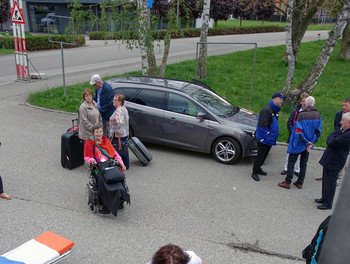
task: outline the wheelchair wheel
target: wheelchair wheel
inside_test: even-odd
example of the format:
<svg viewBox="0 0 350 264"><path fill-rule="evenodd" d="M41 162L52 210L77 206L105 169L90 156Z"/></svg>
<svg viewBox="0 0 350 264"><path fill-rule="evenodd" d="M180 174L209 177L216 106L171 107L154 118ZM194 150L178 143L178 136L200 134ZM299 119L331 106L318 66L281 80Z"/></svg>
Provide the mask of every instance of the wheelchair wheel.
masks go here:
<svg viewBox="0 0 350 264"><path fill-rule="evenodd" d="M87 204L91 204L93 200L93 193L92 186L88 183L87 182L86 189L86 196Z"/></svg>
<svg viewBox="0 0 350 264"><path fill-rule="evenodd" d="M98 212L97 211L97 206L93 204L95 203L90 203L89 206L90 211L94 213Z"/></svg>

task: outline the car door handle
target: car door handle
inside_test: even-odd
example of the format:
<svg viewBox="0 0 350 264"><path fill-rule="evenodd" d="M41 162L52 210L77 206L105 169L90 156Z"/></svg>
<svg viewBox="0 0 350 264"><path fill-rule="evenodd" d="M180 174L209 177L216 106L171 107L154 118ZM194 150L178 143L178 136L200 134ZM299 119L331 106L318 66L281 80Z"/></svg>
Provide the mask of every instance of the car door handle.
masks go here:
<svg viewBox="0 0 350 264"><path fill-rule="evenodd" d="M176 118L172 117L171 116L170 121L171 123L175 123L176 122Z"/></svg>
<svg viewBox="0 0 350 264"><path fill-rule="evenodd" d="M129 109L129 112L132 114L134 114L138 112L137 109Z"/></svg>

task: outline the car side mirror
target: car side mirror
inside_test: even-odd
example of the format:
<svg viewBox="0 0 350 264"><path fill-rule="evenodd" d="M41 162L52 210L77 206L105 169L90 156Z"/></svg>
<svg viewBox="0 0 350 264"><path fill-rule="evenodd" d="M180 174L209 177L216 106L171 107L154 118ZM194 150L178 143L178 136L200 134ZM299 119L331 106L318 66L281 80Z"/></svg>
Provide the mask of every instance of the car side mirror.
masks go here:
<svg viewBox="0 0 350 264"><path fill-rule="evenodd" d="M201 121L203 121L205 119L206 115L204 112L198 112L196 118L200 120Z"/></svg>

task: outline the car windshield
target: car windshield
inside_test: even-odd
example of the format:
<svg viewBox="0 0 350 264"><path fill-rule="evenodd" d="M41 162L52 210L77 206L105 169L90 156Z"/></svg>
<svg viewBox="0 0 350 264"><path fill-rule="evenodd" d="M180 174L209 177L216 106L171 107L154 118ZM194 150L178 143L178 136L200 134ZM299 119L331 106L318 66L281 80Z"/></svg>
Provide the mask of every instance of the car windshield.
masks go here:
<svg viewBox="0 0 350 264"><path fill-rule="evenodd" d="M231 116L239 112L239 107L232 104L221 97L212 92L201 89L196 90L191 96L201 104L218 116L226 118Z"/></svg>

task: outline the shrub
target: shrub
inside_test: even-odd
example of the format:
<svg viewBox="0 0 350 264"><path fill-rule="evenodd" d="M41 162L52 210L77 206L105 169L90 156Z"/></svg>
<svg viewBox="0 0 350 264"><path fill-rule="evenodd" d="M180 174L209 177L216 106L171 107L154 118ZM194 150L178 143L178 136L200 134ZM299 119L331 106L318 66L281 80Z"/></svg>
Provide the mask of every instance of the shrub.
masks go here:
<svg viewBox="0 0 350 264"><path fill-rule="evenodd" d="M285 27L273 26L266 26L262 27L228 28L208 28L208 36L226 35L241 34L261 33L268 32L278 32L285 31ZM118 40L121 39L136 39L138 35L136 31L118 31L113 33L109 32L104 32L97 31L93 32L89 32L89 36L91 40L114 39ZM199 37L201 29L197 28L191 28L189 29L183 29L179 32L173 33L172 38L182 38ZM163 39L166 33L166 30L155 30L152 36L156 39Z"/></svg>
<svg viewBox="0 0 350 264"><path fill-rule="evenodd" d="M34 36L30 36L26 37L26 47L27 51L43 50L60 48L60 44L54 43L48 41L48 36L46 35L38 35ZM13 37L1 37L0 40L0 48L9 49L15 49ZM85 44L85 37L80 35L75 37L75 44L74 46L70 45L64 45L65 48L77 47L84 46ZM49 39L56 41L61 41L69 43L71 41L70 37L68 37L64 35L52 35Z"/></svg>

